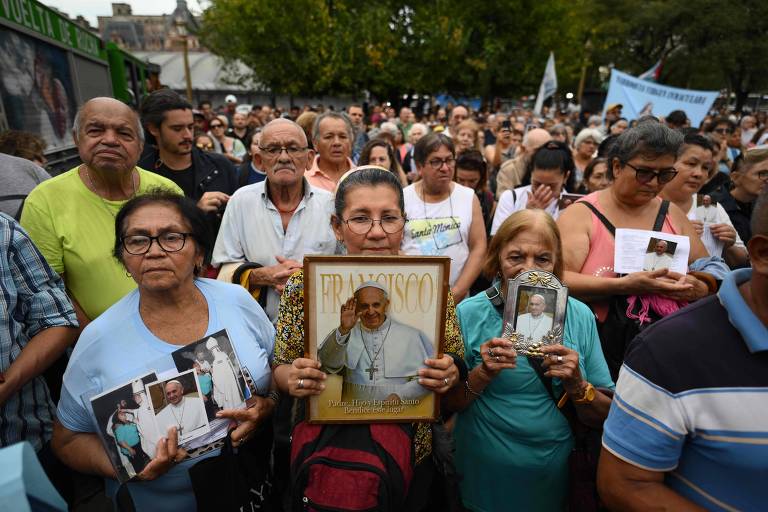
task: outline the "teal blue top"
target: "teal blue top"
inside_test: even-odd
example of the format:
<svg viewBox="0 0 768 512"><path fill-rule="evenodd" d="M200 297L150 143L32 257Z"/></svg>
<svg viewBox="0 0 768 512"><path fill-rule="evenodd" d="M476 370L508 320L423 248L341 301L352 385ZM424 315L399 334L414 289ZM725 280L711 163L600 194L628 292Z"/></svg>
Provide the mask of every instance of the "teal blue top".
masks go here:
<svg viewBox="0 0 768 512"><path fill-rule="evenodd" d="M198 381L200 388L200 390L203 395L207 395L211 392L212 388L212 376L208 373L202 373L198 375Z"/></svg>
<svg viewBox="0 0 768 512"><path fill-rule="evenodd" d="M522 510L527 511L555 511L564 509L568 484L567 460L572 447L572 437L568 422L558 410L526 357L519 356L515 370L503 370L468 408L458 415L454 433L456 444L456 465L462 476L461 491L465 506L474 511ZM601 348L593 313L586 305L569 297L564 330L564 345L580 354L579 364L582 377L597 387L614 388ZM501 315L482 292L457 305L457 313L465 346L465 358L470 369L482 363L480 345L492 338L500 336L502 325ZM559 379L552 379L556 397L562 393L562 385Z"/></svg>
<svg viewBox="0 0 768 512"><path fill-rule="evenodd" d="M129 451L124 447L123 448L122 443L126 443L128 446L133 447L137 446L141 442L137 425L133 423L126 423L124 424L117 424L114 431L115 437L120 445L120 449L124 455L130 455Z"/></svg>

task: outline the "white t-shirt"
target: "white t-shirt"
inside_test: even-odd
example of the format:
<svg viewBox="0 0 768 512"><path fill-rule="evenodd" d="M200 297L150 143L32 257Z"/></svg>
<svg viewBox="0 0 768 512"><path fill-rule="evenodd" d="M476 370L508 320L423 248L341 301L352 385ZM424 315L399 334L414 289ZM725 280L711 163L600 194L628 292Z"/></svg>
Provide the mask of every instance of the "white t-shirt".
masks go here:
<svg viewBox="0 0 768 512"><path fill-rule="evenodd" d="M501 195L497 205L492 224L490 234L494 235L501 225L511 214L526 208L529 195L531 191L531 184L526 186L518 187L513 190L507 190ZM559 216L559 198L554 198L544 210L556 220ZM568 193L565 189L561 189L561 196Z"/></svg>
<svg viewBox="0 0 768 512"><path fill-rule="evenodd" d="M402 249L405 254L414 255L432 255L449 256L451 260L449 285L453 286L462 272L469 254L469 231L472 221L474 190L452 182L453 189L449 197L439 203L425 203L416 191L415 184L404 188L405 209L408 221L405 228Z"/></svg>

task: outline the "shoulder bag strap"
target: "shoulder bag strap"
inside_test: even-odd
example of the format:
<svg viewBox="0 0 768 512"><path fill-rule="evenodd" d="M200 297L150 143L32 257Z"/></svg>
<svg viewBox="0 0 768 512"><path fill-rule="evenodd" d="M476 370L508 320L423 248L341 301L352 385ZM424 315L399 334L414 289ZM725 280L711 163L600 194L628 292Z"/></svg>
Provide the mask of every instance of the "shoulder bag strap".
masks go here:
<svg viewBox="0 0 768 512"><path fill-rule="evenodd" d="M579 201L575 204L582 204L590 209L592 212L601 222L611 234L611 235L615 237L615 227L596 207L592 204L586 201Z"/></svg>
<svg viewBox="0 0 768 512"><path fill-rule="evenodd" d="M663 226L669 207L669 200L662 200L653 228L653 232L654 231L660 232L662 230Z"/></svg>

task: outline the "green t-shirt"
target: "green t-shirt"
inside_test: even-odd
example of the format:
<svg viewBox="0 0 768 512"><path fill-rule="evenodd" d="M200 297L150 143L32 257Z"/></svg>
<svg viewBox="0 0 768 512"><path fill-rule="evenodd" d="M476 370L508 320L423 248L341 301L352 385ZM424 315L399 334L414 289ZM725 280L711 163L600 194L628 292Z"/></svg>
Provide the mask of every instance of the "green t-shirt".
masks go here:
<svg viewBox="0 0 768 512"><path fill-rule="evenodd" d="M78 167L37 185L26 199L22 213L21 223L52 268L60 274L64 274L68 292L80 305L91 321L137 286L113 256L115 237L115 218L120 208L126 201L109 201L101 198L87 188L78 174ZM162 187L181 193L181 189L170 180L138 167L140 181L137 193L145 193L149 188Z"/></svg>

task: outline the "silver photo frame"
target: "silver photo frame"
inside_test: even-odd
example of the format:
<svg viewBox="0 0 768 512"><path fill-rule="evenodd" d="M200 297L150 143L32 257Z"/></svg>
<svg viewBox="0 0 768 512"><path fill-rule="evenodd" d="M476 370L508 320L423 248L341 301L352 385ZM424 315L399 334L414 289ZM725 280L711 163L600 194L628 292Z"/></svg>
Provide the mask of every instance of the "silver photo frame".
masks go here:
<svg viewBox="0 0 768 512"><path fill-rule="evenodd" d="M507 294L505 301L502 337L513 341L518 354L530 357L544 357L540 349L545 345L562 344L568 293L568 288L551 272L536 270L521 272L516 278L507 280Z"/></svg>

